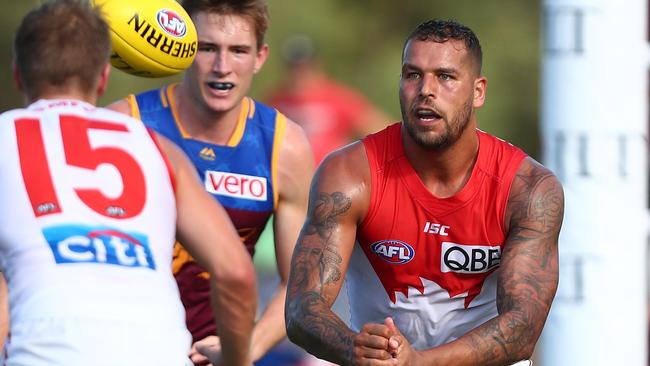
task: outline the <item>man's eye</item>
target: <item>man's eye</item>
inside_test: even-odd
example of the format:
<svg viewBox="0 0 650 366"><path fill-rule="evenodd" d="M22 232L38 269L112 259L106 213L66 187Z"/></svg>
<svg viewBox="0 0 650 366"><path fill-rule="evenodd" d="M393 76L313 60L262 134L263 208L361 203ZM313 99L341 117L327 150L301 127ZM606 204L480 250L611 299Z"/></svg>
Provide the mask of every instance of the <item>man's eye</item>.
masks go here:
<svg viewBox="0 0 650 366"><path fill-rule="evenodd" d="M451 76L448 74L441 74L440 73L439 78L444 81L451 80Z"/></svg>
<svg viewBox="0 0 650 366"><path fill-rule="evenodd" d="M406 78L409 79L418 79L420 77L419 73L415 72L410 72L406 73Z"/></svg>

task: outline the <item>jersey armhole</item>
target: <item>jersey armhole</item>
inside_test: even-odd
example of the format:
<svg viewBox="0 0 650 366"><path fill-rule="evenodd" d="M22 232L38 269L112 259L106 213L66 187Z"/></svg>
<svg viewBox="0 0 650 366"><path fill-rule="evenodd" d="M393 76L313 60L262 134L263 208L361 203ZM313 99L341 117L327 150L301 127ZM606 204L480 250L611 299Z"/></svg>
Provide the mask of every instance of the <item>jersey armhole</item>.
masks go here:
<svg viewBox="0 0 650 366"><path fill-rule="evenodd" d="M377 163L376 145L375 141L369 138L366 138L362 140L366 155L370 173L370 200L368 210L365 217L359 225L359 229L361 229L370 223L376 214L377 211L376 204L378 200L376 196L379 189L378 190Z"/></svg>
<svg viewBox="0 0 650 366"><path fill-rule="evenodd" d="M167 156L162 149L153 129L146 127L147 130L151 138L159 152L164 162L167 169L171 185L174 193L176 193L175 175L171 164Z"/></svg>
<svg viewBox="0 0 650 366"><path fill-rule="evenodd" d="M506 230L507 224L506 220L507 208L513 183L517 173L518 172L527 156L527 155L520 150L517 150L517 154L513 155L512 162L509 167L506 171L503 176L503 181L506 186L502 194L504 195L500 207L501 212L499 214L501 229L506 239L508 234Z"/></svg>
<svg viewBox="0 0 650 366"><path fill-rule="evenodd" d="M134 94L130 94L125 98L129 106L130 110L130 115L134 118L141 120L141 116L139 108L136 97Z"/></svg>
<svg viewBox="0 0 650 366"><path fill-rule="evenodd" d="M271 173L273 196L273 204L274 212L278 206L280 185L278 175L279 154L286 127L287 121L284 115L276 111L275 127L271 161Z"/></svg>

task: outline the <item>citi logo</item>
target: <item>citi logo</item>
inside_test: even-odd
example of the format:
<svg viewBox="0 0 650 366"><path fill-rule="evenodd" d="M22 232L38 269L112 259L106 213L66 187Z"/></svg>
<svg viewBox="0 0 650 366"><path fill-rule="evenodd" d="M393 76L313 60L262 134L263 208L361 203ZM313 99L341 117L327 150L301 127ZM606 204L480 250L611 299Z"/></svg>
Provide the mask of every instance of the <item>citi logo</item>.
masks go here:
<svg viewBox="0 0 650 366"><path fill-rule="evenodd" d="M436 235L436 234L442 236L448 236L448 232L450 228L450 226L438 224L439 223L432 223L428 221L427 221L424 228L423 232Z"/></svg>
<svg viewBox="0 0 650 366"><path fill-rule="evenodd" d="M383 240L373 243L370 248L373 252L386 262L393 264L403 264L412 260L415 255L414 249L407 243L397 240Z"/></svg>
<svg viewBox="0 0 650 366"><path fill-rule="evenodd" d="M210 193L238 198L260 201L267 201L267 179L264 177L252 176L227 172L211 171L205 171L205 189Z"/></svg>
<svg viewBox="0 0 650 366"><path fill-rule="evenodd" d="M159 24L164 31L172 36L180 38L186 35L187 27L183 19L176 13L167 9L163 9L157 12L157 19Z"/></svg>
<svg viewBox="0 0 650 366"><path fill-rule="evenodd" d="M214 161L216 157L216 155L213 149L209 147L204 147L199 153L199 155L202 159L210 161Z"/></svg>
<svg viewBox="0 0 650 366"><path fill-rule="evenodd" d="M114 265L125 267L142 267L156 270L156 266L147 239L145 235L131 232L127 233L114 228L77 225L61 225L43 229L43 233L49 245L57 264L82 263L92 263Z"/></svg>
<svg viewBox="0 0 650 366"><path fill-rule="evenodd" d="M466 245L449 242L443 242L441 253L441 272L469 273L474 274L487 272L496 267L499 266L501 258L501 246L495 246Z"/></svg>

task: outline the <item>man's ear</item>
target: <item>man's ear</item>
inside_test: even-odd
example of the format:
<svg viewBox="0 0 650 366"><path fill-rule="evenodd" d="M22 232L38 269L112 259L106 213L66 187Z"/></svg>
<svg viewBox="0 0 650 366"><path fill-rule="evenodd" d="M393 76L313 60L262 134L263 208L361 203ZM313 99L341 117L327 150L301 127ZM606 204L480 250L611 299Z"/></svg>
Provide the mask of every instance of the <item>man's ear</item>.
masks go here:
<svg viewBox="0 0 650 366"><path fill-rule="evenodd" d="M269 52L269 47L266 43L262 45L262 47L257 51L254 68L254 72L255 74L259 72L264 64L268 56Z"/></svg>
<svg viewBox="0 0 650 366"><path fill-rule="evenodd" d="M15 61L14 59L12 62L12 71L14 82L15 85L18 91L22 92L23 90L23 85L22 80L18 66Z"/></svg>
<svg viewBox="0 0 650 366"><path fill-rule="evenodd" d="M96 90L98 98L103 95L106 90L108 86L108 82L110 74L111 69L111 65L110 63L106 63L101 73Z"/></svg>
<svg viewBox="0 0 650 366"><path fill-rule="evenodd" d="M476 78L474 82L473 101L473 108L480 108L485 103L487 84L487 78L481 76Z"/></svg>

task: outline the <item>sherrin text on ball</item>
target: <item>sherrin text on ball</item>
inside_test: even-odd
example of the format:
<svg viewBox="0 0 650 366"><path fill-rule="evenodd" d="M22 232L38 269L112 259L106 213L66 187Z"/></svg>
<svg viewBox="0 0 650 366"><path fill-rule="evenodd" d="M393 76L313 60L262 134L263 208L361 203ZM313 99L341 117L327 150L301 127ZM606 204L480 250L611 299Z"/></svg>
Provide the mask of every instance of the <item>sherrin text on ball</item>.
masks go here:
<svg viewBox="0 0 650 366"><path fill-rule="evenodd" d="M94 0L93 5L100 7L102 15L109 25L111 31L112 47L111 64L118 69L133 75L148 77L163 77L178 73L189 67L192 63L197 51L197 34L194 25L189 16L178 2L174 0Z"/></svg>

